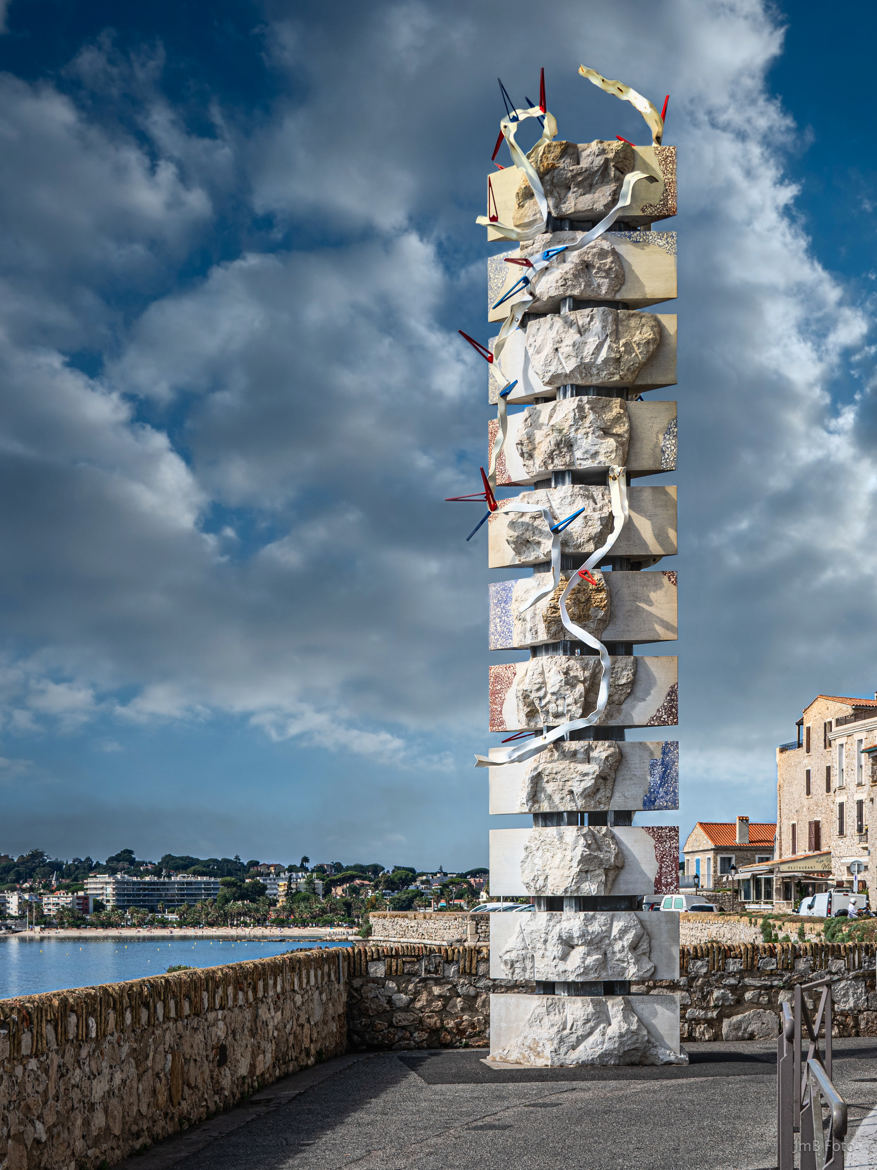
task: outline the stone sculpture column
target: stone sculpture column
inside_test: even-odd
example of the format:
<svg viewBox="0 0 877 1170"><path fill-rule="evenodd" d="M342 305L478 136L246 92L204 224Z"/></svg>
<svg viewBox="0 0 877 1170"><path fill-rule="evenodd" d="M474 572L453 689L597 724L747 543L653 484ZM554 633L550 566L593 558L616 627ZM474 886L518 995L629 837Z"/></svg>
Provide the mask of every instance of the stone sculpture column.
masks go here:
<svg viewBox="0 0 877 1170"><path fill-rule="evenodd" d="M679 926L676 914L643 912L643 898L678 888L678 828L634 826L635 813L678 808L678 744L668 740L626 741L625 730L677 724L676 657L634 654L634 646L676 639L676 574L664 566L677 549L675 487L640 485L645 477L675 469L676 403L644 399L649 391L675 384L676 318L646 309L676 297L676 234L651 228L676 211L675 148L603 141L581 144L556 140L530 154L549 204L543 232L488 260L489 319L504 322L517 301L531 302L505 352L528 377L508 390L505 373L490 365L490 402L505 392L508 427L494 473L496 488L522 488L499 502L488 523L489 567L517 573L490 586L489 635L491 651L527 651L530 657L490 668L490 732L544 733L595 711L604 667L594 649L571 635L561 616L560 596L584 560L603 545L614 528L608 474L622 467L630 515L606 557L580 578L567 597L569 618L602 642L610 656L608 699L597 722L562 737L520 762L498 762L511 748L491 748L490 813L532 815L534 827L490 832L490 896L530 896L536 911L491 914L491 976L535 984L534 994L498 993L491 996L491 1062L537 1066L681 1062L678 996L634 994L634 981L678 978ZM531 185L520 168L508 167L491 175L488 194L488 239L504 239L502 225L531 223L537 211ZM619 203L624 177L634 170L646 174L610 228L585 247L558 254L538 279L498 305L533 260L577 241ZM558 521L584 509L562 532L559 575L552 574L550 529L540 511L513 511L520 504L544 506ZM493 447L499 423L492 422L488 441Z"/></svg>

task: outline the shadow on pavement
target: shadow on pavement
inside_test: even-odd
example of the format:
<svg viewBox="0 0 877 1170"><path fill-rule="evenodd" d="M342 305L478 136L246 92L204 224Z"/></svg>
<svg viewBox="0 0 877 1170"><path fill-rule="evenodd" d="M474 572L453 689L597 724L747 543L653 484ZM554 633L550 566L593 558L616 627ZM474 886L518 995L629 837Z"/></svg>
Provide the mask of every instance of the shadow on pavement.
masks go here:
<svg viewBox="0 0 877 1170"><path fill-rule="evenodd" d="M739 1051L713 1052L689 1052L689 1065L641 1066L612 1066L541 1069L495 1069L484 1063L486 1050L438 1050L425 1053L399 1052L399 1060L428 1084L551 1083L605 1081L637 1081L681 1080L708 1077L775 1076L776 1056L772 1053Z"/></svg>

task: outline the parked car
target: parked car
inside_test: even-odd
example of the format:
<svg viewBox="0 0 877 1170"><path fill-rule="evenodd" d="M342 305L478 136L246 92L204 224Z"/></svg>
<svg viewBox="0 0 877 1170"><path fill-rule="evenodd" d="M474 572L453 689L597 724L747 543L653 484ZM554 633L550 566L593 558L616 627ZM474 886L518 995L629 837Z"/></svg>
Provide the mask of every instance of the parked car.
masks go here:
<svg viewBox="0 0 877 1170"><path fill-rule="evenodd" d="M849 891L836 889L815 894L803 900L798 907L797 914L801 916L832 917L848 917L851 904L855 905L857 913L861 913L866 907L868 900L867 894L863 892L855 894Z"/></svg>
<svg viewBox="0 0 877 1170"><path fill-rule="evenodd" d="M708 902L700 895L694 894L677 894L664 895L660 907L662 911L714 913L718 911L718 906Z"/></svg>
<svg viewBox="0 0 877 1170"><path fill-rule="evenodd" d="M642 904L642 909L645 911L660 911L662 898L657 895L647 895L643 897Z"/></svg>

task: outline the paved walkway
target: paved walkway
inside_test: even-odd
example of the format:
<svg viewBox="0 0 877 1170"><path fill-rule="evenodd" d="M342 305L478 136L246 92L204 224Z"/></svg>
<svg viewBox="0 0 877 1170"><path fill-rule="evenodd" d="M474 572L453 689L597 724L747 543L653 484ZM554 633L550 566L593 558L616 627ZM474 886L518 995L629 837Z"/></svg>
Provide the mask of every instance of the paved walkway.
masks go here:
<svg viewBox="0 0 877 1170"><path fill-rule="evenodd" d="M693 1045L689 1067L656 1069L492 1070L485 1067L477 1050L365 1054L339 1058L270 1086L237 1108L122 1164L125 1170L477 1170L768 1170L775 1166L775 1060L772 1045L715 1043ZM834 1081L850 1106L851 1131L877 1105L877 1040L836 1040Z"/></svg>

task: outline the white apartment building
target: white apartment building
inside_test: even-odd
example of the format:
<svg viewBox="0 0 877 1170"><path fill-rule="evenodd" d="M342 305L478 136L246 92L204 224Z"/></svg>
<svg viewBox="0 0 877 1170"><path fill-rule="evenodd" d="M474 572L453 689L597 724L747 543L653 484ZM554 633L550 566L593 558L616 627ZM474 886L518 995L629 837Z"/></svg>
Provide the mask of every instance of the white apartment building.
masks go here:
<svg viewBox="0 0 877 1170"><path fill-rule="evenodd" d="M179 906L217 898L221 888L219 879L186 875L179 875L167 878L150 877L140 878L121 875L97 875L89 875L85 883L85 891L90 898L99 900L107 907L126 909L137 907L155 911L162 907L167 910Z"/></svg>
<svg viewBox="0 0 877 1170"><path fill-rule="evenodd" d="M87 894L62 891L42 894L42 904L44 912L47 916L52 917L61 909L69 909L84 915L89 914L91 909L91 900Z"/></svg>
<svg viewBox="0 0 877 1170"><path fill-rule="evenodd" d="M41 906L41 898L36 894L29 891L13 890L5 893L7 916L11 918L23 918L30 908Z"/></svg>

